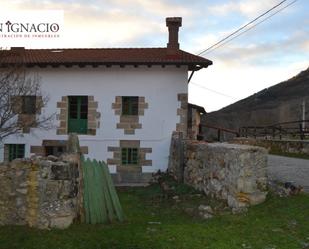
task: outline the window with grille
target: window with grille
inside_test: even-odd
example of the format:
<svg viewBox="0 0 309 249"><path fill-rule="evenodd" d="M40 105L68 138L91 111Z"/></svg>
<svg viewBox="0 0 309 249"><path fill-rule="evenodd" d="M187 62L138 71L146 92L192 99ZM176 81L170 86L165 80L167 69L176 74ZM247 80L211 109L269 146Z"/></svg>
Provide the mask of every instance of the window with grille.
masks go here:
<svg viewBox="0 0 309 249"><path fill-rule="evenodd" d="M122 98L122 115L138 115L138 97L124 96Z"/></svg>
<svg viewBox="0 0 309 249"><path fill-rule="evenodd" d="M121 151L122 165L137 165L138 163L138 148L122 148Z"/></svg>
<svg viewBox="0 0 309 249"><path fill-rule="evenodd" d="M36 114L36 96L22 96L22 114Z"/></svg>
<svg viewBox="0 0 309 249"><path fill-rule="evenodd" d="M11 161L17 158L24 158L25 156L25 145L23 144L8 144L7 147L8 145L9 157L9 161Z"/></svg>
<svg viewBox="0 0 309 249"><path fill-rule="evenodd" d="M51 155L55 156L59 156L66 152L66 147L64 146L45 146L45 155L47 156Z"/></svg>

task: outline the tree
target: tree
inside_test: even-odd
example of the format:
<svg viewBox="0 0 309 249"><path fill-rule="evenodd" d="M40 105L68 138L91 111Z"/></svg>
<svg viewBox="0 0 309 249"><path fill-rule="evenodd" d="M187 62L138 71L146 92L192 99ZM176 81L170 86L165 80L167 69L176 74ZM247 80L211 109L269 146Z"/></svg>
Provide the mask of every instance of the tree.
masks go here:
<svg viewBox="0 0 309 249"><path fill-rule="evenodd" d="M28 72L25 67L20 61L12 63L8 63L14 55L16 60L16 54L12 54L7 50L0 50L0 143L2 143L5 138L13 134L29 133L31 128L49 129L53 128L52 123L55 114L53 114L46 116L41 113L41 109L46 106L49 99L48 95L44 95L41 90L40 78L38 75Z"/></svg>

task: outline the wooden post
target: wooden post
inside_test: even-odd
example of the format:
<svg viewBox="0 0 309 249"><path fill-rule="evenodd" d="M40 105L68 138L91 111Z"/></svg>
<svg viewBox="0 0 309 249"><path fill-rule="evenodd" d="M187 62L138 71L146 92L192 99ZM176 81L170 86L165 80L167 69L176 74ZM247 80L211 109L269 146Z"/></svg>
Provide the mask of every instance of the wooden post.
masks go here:
<svg viewBox="0 0 309 249"><path fill-rule="evenodd" d="M222 130L218 129L217 138L220 143L221 140L221 131Z"/></svg>
<svg viewBox="0 0 309 249"><path fill-rule="evenodd" d="M197 138L198 141L204 140L204 135L203 134L201 122L198 127L198 131Z"/></svg>
<svg viewBox="0 0 309 249"><path fill-rule="evenodd" d="M305 136L304 133L303 126L304 125L300 124L299 123L300 135L301 140L304 140Z"/></svg>

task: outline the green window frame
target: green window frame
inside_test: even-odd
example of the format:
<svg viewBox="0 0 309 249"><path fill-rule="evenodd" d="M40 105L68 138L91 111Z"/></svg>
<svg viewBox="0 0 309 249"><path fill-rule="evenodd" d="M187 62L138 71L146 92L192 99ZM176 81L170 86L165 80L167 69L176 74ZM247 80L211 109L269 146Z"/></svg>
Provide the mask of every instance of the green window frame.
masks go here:
<svg viewBox="0 0 309 249"><path fill-rule="evenodd" d="M22 114L36 114L36 96L22 96Z"/></svg>
<svg viewBox="0 0 309 249"><path fill-rule="evenodd" d="M138 148L122 148L121 151L121 157L122 165L138 165L138 155L139 153Z"/></svg>
<svg viewBox="0 0 309 249"><path fill-rule="evenodd" d="M134 115L134 116L138 115L138 97L136 96L123 96L122 99L122 115Z"/></svg>
<svg viewBox="0 0 309 249"><path fill-rule="evenodd" d="M25 156L25 144L8 144L7 147L8 145L9 155L9 161L11 161L17 158L24 158Z"/></svg>
<svg viewBox="0 0 309 249"><path fill-rule="evenodd" d="M88 122L88 96L68 96L68 104L69 102L68 111L68 133L70 133L87 134Z"/></svg>

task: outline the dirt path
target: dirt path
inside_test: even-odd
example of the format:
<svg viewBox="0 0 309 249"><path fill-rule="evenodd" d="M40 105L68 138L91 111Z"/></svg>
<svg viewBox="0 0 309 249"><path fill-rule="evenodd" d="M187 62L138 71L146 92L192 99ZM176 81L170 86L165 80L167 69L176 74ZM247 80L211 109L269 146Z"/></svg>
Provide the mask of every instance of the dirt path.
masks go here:
<svg viewBox="0 0 309 249"><path fill-rule="evenodd" d="M283 182L291 182L296 185L300 185L304 187L305 192L309 192L309 160L293 158L279 156L269 155L268 158L268 174L271 180L277 180Z"/></svg>

